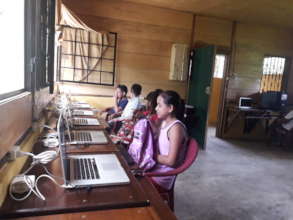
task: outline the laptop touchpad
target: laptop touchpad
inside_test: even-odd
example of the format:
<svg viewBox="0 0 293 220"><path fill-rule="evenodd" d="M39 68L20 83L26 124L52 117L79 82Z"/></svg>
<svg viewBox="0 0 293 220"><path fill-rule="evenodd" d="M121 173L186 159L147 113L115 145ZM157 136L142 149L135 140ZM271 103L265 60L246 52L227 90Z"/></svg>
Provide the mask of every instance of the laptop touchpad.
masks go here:
<svg viewBox="0 0 293 220"><path fill-rule="evenodd" d="M117 170L119 168L117 164L118 163L102 163L101 165L104 171L105 170L109 170L107 171L113 170Z"/></svg>

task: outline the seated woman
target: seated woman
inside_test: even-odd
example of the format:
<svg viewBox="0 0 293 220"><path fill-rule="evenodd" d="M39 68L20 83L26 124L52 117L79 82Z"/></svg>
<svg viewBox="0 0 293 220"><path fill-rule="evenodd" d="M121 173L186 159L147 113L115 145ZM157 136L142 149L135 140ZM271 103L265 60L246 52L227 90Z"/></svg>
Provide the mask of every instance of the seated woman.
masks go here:
<svg viewBox="0 0 293 220"><path fill-rule="evenodd" d="M128 100L126 96L128 91L127 87L124 85L118 85L115 91L114 98L114 106L109 108L107 108L102 112L107 112L106 119L107 120L110 118L112 118L112 115L116 114L123 111L126 106L128 102Z"/></svg>
<svg viewBox="0 0 293 220"><path fill-rule="evenodd" d="M157 103L157 99L158 95L162 92L161 88L151 92L146 96L146 109L144 110L137 110L134 114L134 115L132 119L124 120L124 121L121 127L117 133L117 137L116 135L113 140L115 142L119 141L122 143L127 145L131 143L133 136L133 131L135 123L139 120L143 118L148 118L151 123L151 126L154 132L157 128L159 123L159 121L157 117L155 107L156 109Z"/></svg>
<svg viewBox="0 0 293 220"><path fill-rule="evenodd" d="M157 105L156 110L158 118L162 121L159 130L159 135L157 143L158 152L156 157L157 163L151 172L164 172L171 171L182 163L184 159L186 150L187 139L188 139L184 124L179 120L183 118L184 106L179 95L174 91L165 91L160 94L157 99ZM175 176L167 176L165 177L151 177L154 184L164 188L165 189L170 189L172 185L175 180Z"/></svg>

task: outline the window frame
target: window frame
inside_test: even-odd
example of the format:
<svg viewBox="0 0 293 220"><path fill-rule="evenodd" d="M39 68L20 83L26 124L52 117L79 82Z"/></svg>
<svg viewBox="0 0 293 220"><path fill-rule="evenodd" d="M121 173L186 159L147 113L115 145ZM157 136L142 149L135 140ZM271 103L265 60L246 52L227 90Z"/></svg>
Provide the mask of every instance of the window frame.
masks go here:
<svg viewBox="0 0 293 220"><path fill-rule="evenodd" d="M23 53L24 59L23 71L24 77L24 81L23 88L16 90L15 90L5 93L0 94L0 101L1 101L5 99L10 98L14 96L18 95L26 91L27 91L28 87L27 86L28 75L26 71L26 48L27 28L26 30L27 22L27 16L28 0L24 0L24 36L24 55Z"/></svg>
<svg viewBox="0 0 293 220"><path fill-rule="evenodd" d="M284 91L286 92L287 91L288 77L290 73L291 65L292 61L292 57L289 56L279 55L266 54L263 56L262 63L262 72L260 80L260 84L259 93L265 92L266 91L262 91L262 86L261 88L262 83L262 79L265 74L264 73L264 69L263 67L265 58L274 58L272 57L280 58L284 58L285 60L284 70L282 75L281 86L279 92ZM270 91L269 89L268 91Z"/></svg>
<svg viewBox="0 0 293 220"><path fill-rule="evenodd" d="M82 56L84 55L73 54L75 53L69 54L66 53L62 54L62 45L58 46L57 53L57 81L60 82L76 83L81 84L88 85L86 84L101 86L109 86L113 87L115 83L116 70L116 66L117 42L118 37L116 36L119 35L115 32L110 32L108 33L114 35L114 45L108 46L110 45L99 44L87 42L72 41L66 40L64 41L73 42L75 43L74 49L76 47L76 43L82 43L90 45L98 45L103 46L101 47L107 46L114 49L113 58L114 59L107 58L103 58L103 56L99 57L86 56L84 57L91 58L100 58L102 64L103 60L109 60L113 61L113 72L105 71L101 71L103 70L97 71L93 70L93 71L103 73L111 73L112 75L112 81L109 85L109 83L102 83L101 76L100 74L100 81L99 83L95 82L87 81L63 80L61 78L61 70L62 68L66 69L68 67L65 67L61 66L62 59L62 55L74 56L74 61L76 56ZM74 63L74 67L67 69L80 70L86 70L88 71L92 69L84 69L78 68ZM79 28L74 28L70 27L73 29L81 29Z"/></svg>

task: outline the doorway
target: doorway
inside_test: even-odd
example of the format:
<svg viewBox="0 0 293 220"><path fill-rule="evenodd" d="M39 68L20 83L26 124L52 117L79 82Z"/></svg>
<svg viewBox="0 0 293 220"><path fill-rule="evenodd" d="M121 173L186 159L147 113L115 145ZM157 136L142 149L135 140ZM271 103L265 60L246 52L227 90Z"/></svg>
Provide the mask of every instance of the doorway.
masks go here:
<svg viewBox="0 0 293 220"><path fill-rule="evenodd" d="M223 53L216 53L214 64L214 68L211 81L211 91L209 103L208 125L208 127L210 127L214 129L209 129L209 136L215 136L216 134L217 123L219 122L219 110L220 102L223 100L220 100L224 77L227 67L227 61L228 55Z"/></svg>

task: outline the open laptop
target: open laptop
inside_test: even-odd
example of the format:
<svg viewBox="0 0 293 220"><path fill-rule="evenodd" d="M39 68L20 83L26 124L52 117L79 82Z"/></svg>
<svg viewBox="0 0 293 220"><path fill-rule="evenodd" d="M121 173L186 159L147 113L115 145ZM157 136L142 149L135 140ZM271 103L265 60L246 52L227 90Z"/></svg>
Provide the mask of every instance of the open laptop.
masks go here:
<svg viewBox="0 0 293 220"><path fill-rule="evenodd" d="M106 154L66 154L66 147L61 147L61 163L64 181L64 186L67 188L78 188L100 186L117 185L121 185L130 183L129 177L127 175L124 169L121 165L116 155L112 153Z"/></svg>
<svg viewBox="0 0 293 220"><path fill-rule="evenodd" d="M100 121L99 123L98 119L92 118L81 118L75 117L71 119L73 120L72 121L73 125L79 125L77 126L83 125L87 126L88 125L96 125L96 126L100 125Z"/></svg>
<svg viewBox="0 0 293 220"><path fill-rule="evenodd" d="M248 109L252 108L252 98L246 97L240 97L239 100L239 109Z"/></svg>
<svg viewBox="0 0 293 220"><path fill-rule="evenodd" d="M74 110L73 110L72 114L75 116L93 116L94 114L95 113L91 110L84 110L76 109Z"/></svg>
<svg viewBox="0 0 293 220"><path fill-rule="evenodd" d="M79 130L73 130L75 131L68 132L70 136L69 138L69 142L66 143L69 144L73 144L71 145L78 144L76 145L89 144L106 144L108 143L108 139L106 137L105 133L102 131L97 131Z"/></svg>
<svg viewBox="0 0 293 220"><path fill-rule="evenodd" d="M63 114L63 117L60 118L61 122L59 126L64 125L65 128L64 129L67 134L69 141L65 143L67 144L71 144L74 145L74 144L78 145L89 144L107 144L108 142L108 140L104 132L99 130L100 131L94 130L96 131L84 130L77 130L71 131L70 126L69 119L67 114Z"/></svg>
<svg viewBox="0 0 293 220"><path fill-rule="evenodd" d="M71 108L91 108L91 106L89 104L85 103L73 103L72 105L71 103Z"/></svg>
<svg viewBox="0 0 293 220"><path fill-rule="evenodd" d="M57 128L59 143L61 165L64 181L64 187L69 188L78 188L99 186L118 185L126 184L130 183L129 178L117 157L114 153L104 154L67 154L66 147L63 143L64 143L65 136L66 122L62 118L62 114L60 114L57 124Z"/></svg>

